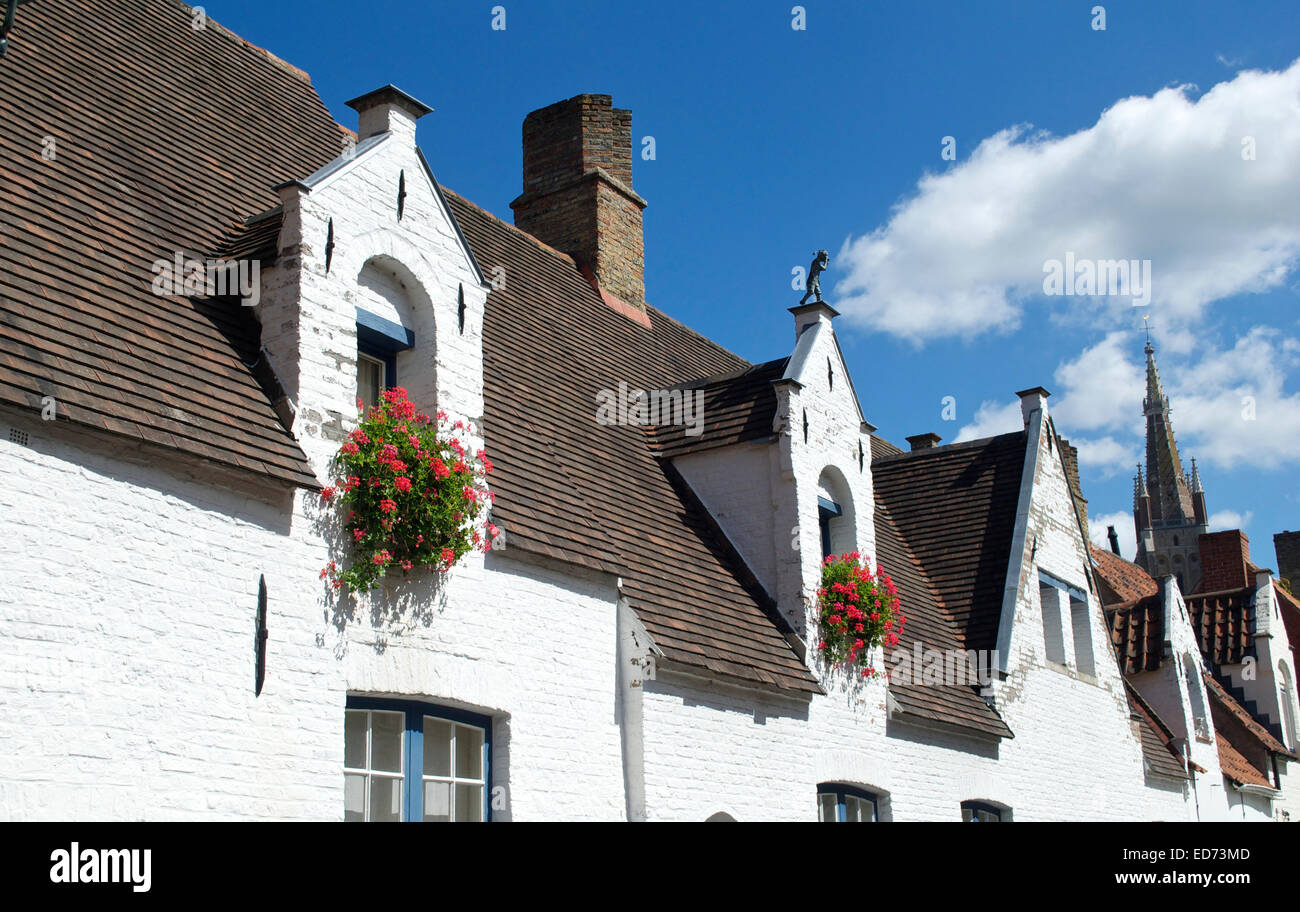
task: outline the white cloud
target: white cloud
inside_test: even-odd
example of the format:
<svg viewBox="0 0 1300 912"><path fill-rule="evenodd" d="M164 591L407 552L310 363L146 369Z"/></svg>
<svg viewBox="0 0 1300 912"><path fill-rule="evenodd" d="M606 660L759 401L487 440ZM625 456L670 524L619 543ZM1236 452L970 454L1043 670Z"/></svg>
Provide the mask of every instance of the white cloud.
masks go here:
<svg viewBox="0 0 1300 912"><path fill-rule="evenodd" d="M897 204L887 223L868 234L846 239L837 260L847 271L835 286L835 304L850 321L918 342L942 336L970 336L1017 327L1026 299L1048 300L1111 325L1132 320L1132 307L1124 298L1041 298L1044 262L1072 253L1084 259L1151 259L1153 271L1152 305L1159 307L1165 331L1178 333L1211 302L1234 294L1264 291L1282 283L1300 258L1300 168L1300 59L1284 71L1244 71L1195 99L1189 86L1119 100L1092 127L1059 138L1018 125L981 141L968 158L947 171L922 176L914 196ZM1256 160L1243 160L1243 138L1253 138Z"/></svg>
<svg viewBox="0 0 1300 912"><path fill-rule="evenodd" d="M1231 349L1206 351L1199 362L1182 365L1171 371L1161 364L1161 371L1172 408L1172 420L1184 458L1196 457L1225 469L1241 467L1277 468L1300 460L1300 394L1286 394L1285 385L1288 370L1300 363L1300 340L1282 335L1277 329L1257 326L1238 339Z"/></svg>
<svg viewBox="0 0 1300 912"><path fill-rule="evenodd" d="M956 443L999 435L1024 429L1024 421L1019 400L1015 400L1009 403L999 403L991 401L985 401L980 404L971 423L962 427L952 442Z"/></svg>
<svg viewBox="0 0 1300 912"><path fill-rule="evenodd" d="M1208 522L1211 532L1236 529L1245 530L1253 518L1253 512L1247 511L1244 515L1234 510L1220 510L1208 516Z"/></svg>
<svg viewBox="0 0 1300 912"><path fill-rule="evenodd" d="M1225 469L1245 467L1272 469L1300 462L1300 393L1287 393L1286 378L1300 363L1300 340L1271 327L1255 326L1224 350L1203 341L1190 358L1170 352L1159 358L1163 387L1171 402L1171 416L1180 450L1190 471L1190 458ZM1130 472L1145 459L1142 402L1145 392L1145 364L1129 333L1113 332L1056 368L1053 384L1059 393L1049 404L1059 432L1078 448L1081 470L1094 470L1103 479ZM984 401L956 439L971 440L1020 428L1019 404Z"/></svg>
<svg viewBox="0 0 1300 912"><path fill-rule="evenodd" d="M1060 364L1053 375L1061 394L1052 409L1058 428L1067 436L1078 431L1129 430L1141 425L1142 403L1145 392L1145 365L1134 355L1135 349L1132 333L1112 332L1096 344L1084 349L1074 360Z"/></svg>
<svg viewBox="0 0 1300 912"><path fill-rule="evenodd" d="M1109 551L1108 526L1115 526L1122 556L1132 561L1136 551L1136 537L1134 520L1131 512L1122 511L1111 513L1089 516L1089 536L1092 543Z"/></svg>
<svg viewBox="0 0 1300 912"><path fill-rule="evenodd" d="M1103 478L1110 478L1125 472L1136 473L1136 467L1143 458L1137 444L1122 443L1108 436L1097 439L1070 439L1070 443L1078 449L1078 459L1081 470L1096 469ZM1058 430L1062 428L1058 421Z"/></svg>

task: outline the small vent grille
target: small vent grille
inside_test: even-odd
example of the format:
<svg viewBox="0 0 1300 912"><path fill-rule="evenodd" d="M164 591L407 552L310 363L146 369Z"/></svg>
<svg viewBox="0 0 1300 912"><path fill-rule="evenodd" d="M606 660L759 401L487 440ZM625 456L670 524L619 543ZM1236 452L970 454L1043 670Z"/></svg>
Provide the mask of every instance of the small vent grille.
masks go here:
<svg viewBox="0 0 1300 912"><path fill-rule="evenodd" d="M28 432L11 427L8 434L8 438L11 443L15 443L21 446L29 446L29 437Z"/></svg>

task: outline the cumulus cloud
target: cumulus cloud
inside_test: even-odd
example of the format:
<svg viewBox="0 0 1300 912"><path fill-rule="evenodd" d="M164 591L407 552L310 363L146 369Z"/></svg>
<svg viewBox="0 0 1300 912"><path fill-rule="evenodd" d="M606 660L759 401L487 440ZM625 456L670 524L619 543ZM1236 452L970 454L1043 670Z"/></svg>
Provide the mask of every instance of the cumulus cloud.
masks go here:
<svg viewBox="0 0 1300 912"><path fill-rule="evenodd" d="M1112 322L1133 317L1128 298L1042 298L1044 263L1071 254L1080 259L1151 259L1153 303L1173 338L1210 303L1234 294L1265 291L1282 283L1300 258L1300 168L1300 59L1282 71L1244 71L1197 97L1188 85L1116 101L1092 126L1067 136L1055 137L1021 124L982 140L967 159L947 171L922 176L914 195L898 204L885 225L844 242L837 261L846 271L835 287L836 305L851 322L913 341L1015 329L1027 300L1051 300L1108 312Z"/></svg>
<svg viewBox="0 0 1300 912"><path fill-rule="evenodd" d="M1208 349L1201 358L1172 373L1161 366L1162 378L1169 372L1173 382L1166 381L1165 390L1173 408L1171 420L1185 456L1192 456L1225 469L1247 466L1271 469L1300 461L1300 394L1287 394L1284 384L1289 370L1300 363L1300 340L1283 335L1278 329L1256 326L1227 350Z"/></svg>
<svg viewBox="0 0 1300 912"><path fill-rule="evenodd" d="M1253 512L1247 511L1244 515L1234 510L1220 510L1208 516L1208 522L1211 532L1235 529L1246 529L1253 517Z"/></svg>
<svg viewBox="0 0 1300 912"><path fill-rule="evenodd" d="M1159 359L1164 392L1171 398L1171 418L1183 457L1226 469L1244 467L1272 469L1300 462L1300 393L1287 393L1286 378L1300 363L1300 340L1271 327L1255 326L1225 349L1205 342L1188 357L1171 352ZM1145 363L1126 334L1116 331L1056 367L1053 385L1060 393L1050 401L1057 429L1078 448L1081 469L1094 469L1102 479L1129 472L1144 458L1142 400L1145 394ZM969 440L1019 429L1021 421L1017 402L984 401L972 421L960 430L956 440Z"/></svg>
<svg viewBox="0 0 1300 912"><path fill-rule="evenodd" d="M977 409L973 421L961 428L952 442L956 443L972 440L981 439L1024 429L1024 422L1019 400L1006 403L999 403L985 400Z"/></svg>

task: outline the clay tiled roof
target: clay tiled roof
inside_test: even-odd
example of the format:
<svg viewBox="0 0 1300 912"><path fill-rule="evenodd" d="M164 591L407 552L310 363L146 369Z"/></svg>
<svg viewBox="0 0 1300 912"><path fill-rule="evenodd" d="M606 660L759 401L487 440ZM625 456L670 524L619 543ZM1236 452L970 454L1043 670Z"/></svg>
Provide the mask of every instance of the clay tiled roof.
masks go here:
<svg viewBox="0 0 1300 912"><path fill-rule="evenodd" d="M1106 549L1094 545L1090 547L1094 567L1102 584L1104 605L1132 603L1149 596L1155 595L1159 590L1158 584L1147 572L1137 565Z"/></svg>
<svg viewBox="0 0 1300 912"><path fill-rule="evenodd" d="M1204 672L1203 676L1212 705L1217 707L1230 717L1266 750L1277 753L1292 756L1282 743L1250 714L1212 675ZM1216 719L1216 727L1220 724Z"/></svg>
<svg viewBox="0 0 1300 912"><path fill-rule="evenodd" d="M1183 758L1174 745L1174 735L1132 685L1125 681L1125 688L1131 714L1139 721L1139 733L1144 759L1152 772L1161 775L1179 778L1187 778L1187 773L1183 765Z"/></svg>
<svg viewBox="0 0 1300 912"><path fill-rule="evenodd" d="M925 574L903 542L885 504L877 498L875 524L878 565L894 579L907 622L896 649L912 655L917 644L924 650L954 651L961 648L952 619L939 605L938 598ZM981 734L997 737L1014 737L1000 715L979 696L976 687L963 685L934 686L920 683L903 685L891 682L890 691L905 719L960 727Z"/></svg>
<svg viewBox="0 0 1300 912"><path fill-rule="evenodd" d="M664 424L648 429L652 443L659 455L668 458L741 442L760 440L774 436L773 423L776 411L776 396L772 383L781 378L789 361L788 357L724 374L687 383L680 386L684 395L704 391L703 414L708 417L697 436L688 436L685 424Z"/></svg>
<svg viewBox="0 0 1300 912"><path fill-rule="evenodd" d="M1274 787L1269 775L1271 765L1269 754L1275 753L1290 759L1295 757L1210 675L1205 673L1204 679L1210 702L1211 713L1222 772L1238 783Z"/></svg>
<svg viewBox="0 0 1300 912"><path fill-rule="evenodd" d="M1254 589L1248 589L1191 595L1184 598L1201 653L1215 666L1240 663L1246 655L1254 655L1254 624L1255 620Z"/></svg>
<svg viewBox="0 0 1300 912"><path fill-rule="evenodd" d="M22 5L0 73L0 182L6 199L0 217L0 403L39 411L43 395L56 398L60 419L292 483L315 484L302 453L273 411L267 394L246 365L257 359L258 330L247 310L226 301L204 302L152 295L153 261L172 260L177 251L206 256L245 218L277 204L273 185L315 170L339 154L341 132L303 75L209 21L205 30L193 30L191 9L171 0L36 0Z"/></svg>
<svg viewBox="0 0 1300 912"><path fill-rule="evenodd" d="M938 447L875 459L872 464L876 498L887 507L903 541L925 571L964 649L990 650L995 647L1015 522L1026 442L1024 431L972 442Z"/></svg>
<svg viewBox="0 0 1300 912"><path fill-rule="evenodd" d="M1221 771L1224 775L1241 784L1272 787L1272 783L1262 770L1248 760L1229 739L1224 732L1216 730L1216 743Z"/></svg>
<svg viewBox="0 0 1300 912"><path fill-rule="evenodd" d="M568 257L540 243L450 191L447 198L478 262L488 271L502 265L510 282L488 295L484 331L485 436L494 460L495 520L507 530L507 545L616 572L623 578L625 594L667 662L696 672L798 693L817 692L818 685L788 640L775 611L719 534L711 518L665 464L656 459L644 430L636 426L601 425L596 419L597 393L627 384L630 389L661 389L707 377L747 371L751 365L651 307L648 326L611 310Z"/></svg>
<svg viewBox="0 0 1300 912"><path fill-rule="evenodd" d="M1141 599L1135 603L1107 609L1106 614L1113 646L1123 674L1127 675L1159 669L1163 656L1164 633L1163 600L1158 594Z"/></svg>

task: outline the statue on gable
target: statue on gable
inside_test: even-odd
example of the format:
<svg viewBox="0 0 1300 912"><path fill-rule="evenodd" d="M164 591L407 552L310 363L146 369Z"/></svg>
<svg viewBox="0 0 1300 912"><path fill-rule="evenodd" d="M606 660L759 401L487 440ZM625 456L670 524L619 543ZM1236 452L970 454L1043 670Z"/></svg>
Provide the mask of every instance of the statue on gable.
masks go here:
<svg viewBox="0 0 1300 912"><path fill-rule="evenodd" d="M798 304L802 306L810 296L815 296L816 302L821 304L822 300L820 286L820 275L829 265L829 253L823 249L816 253L810 266L806 286L806 293Z"/></svg>

